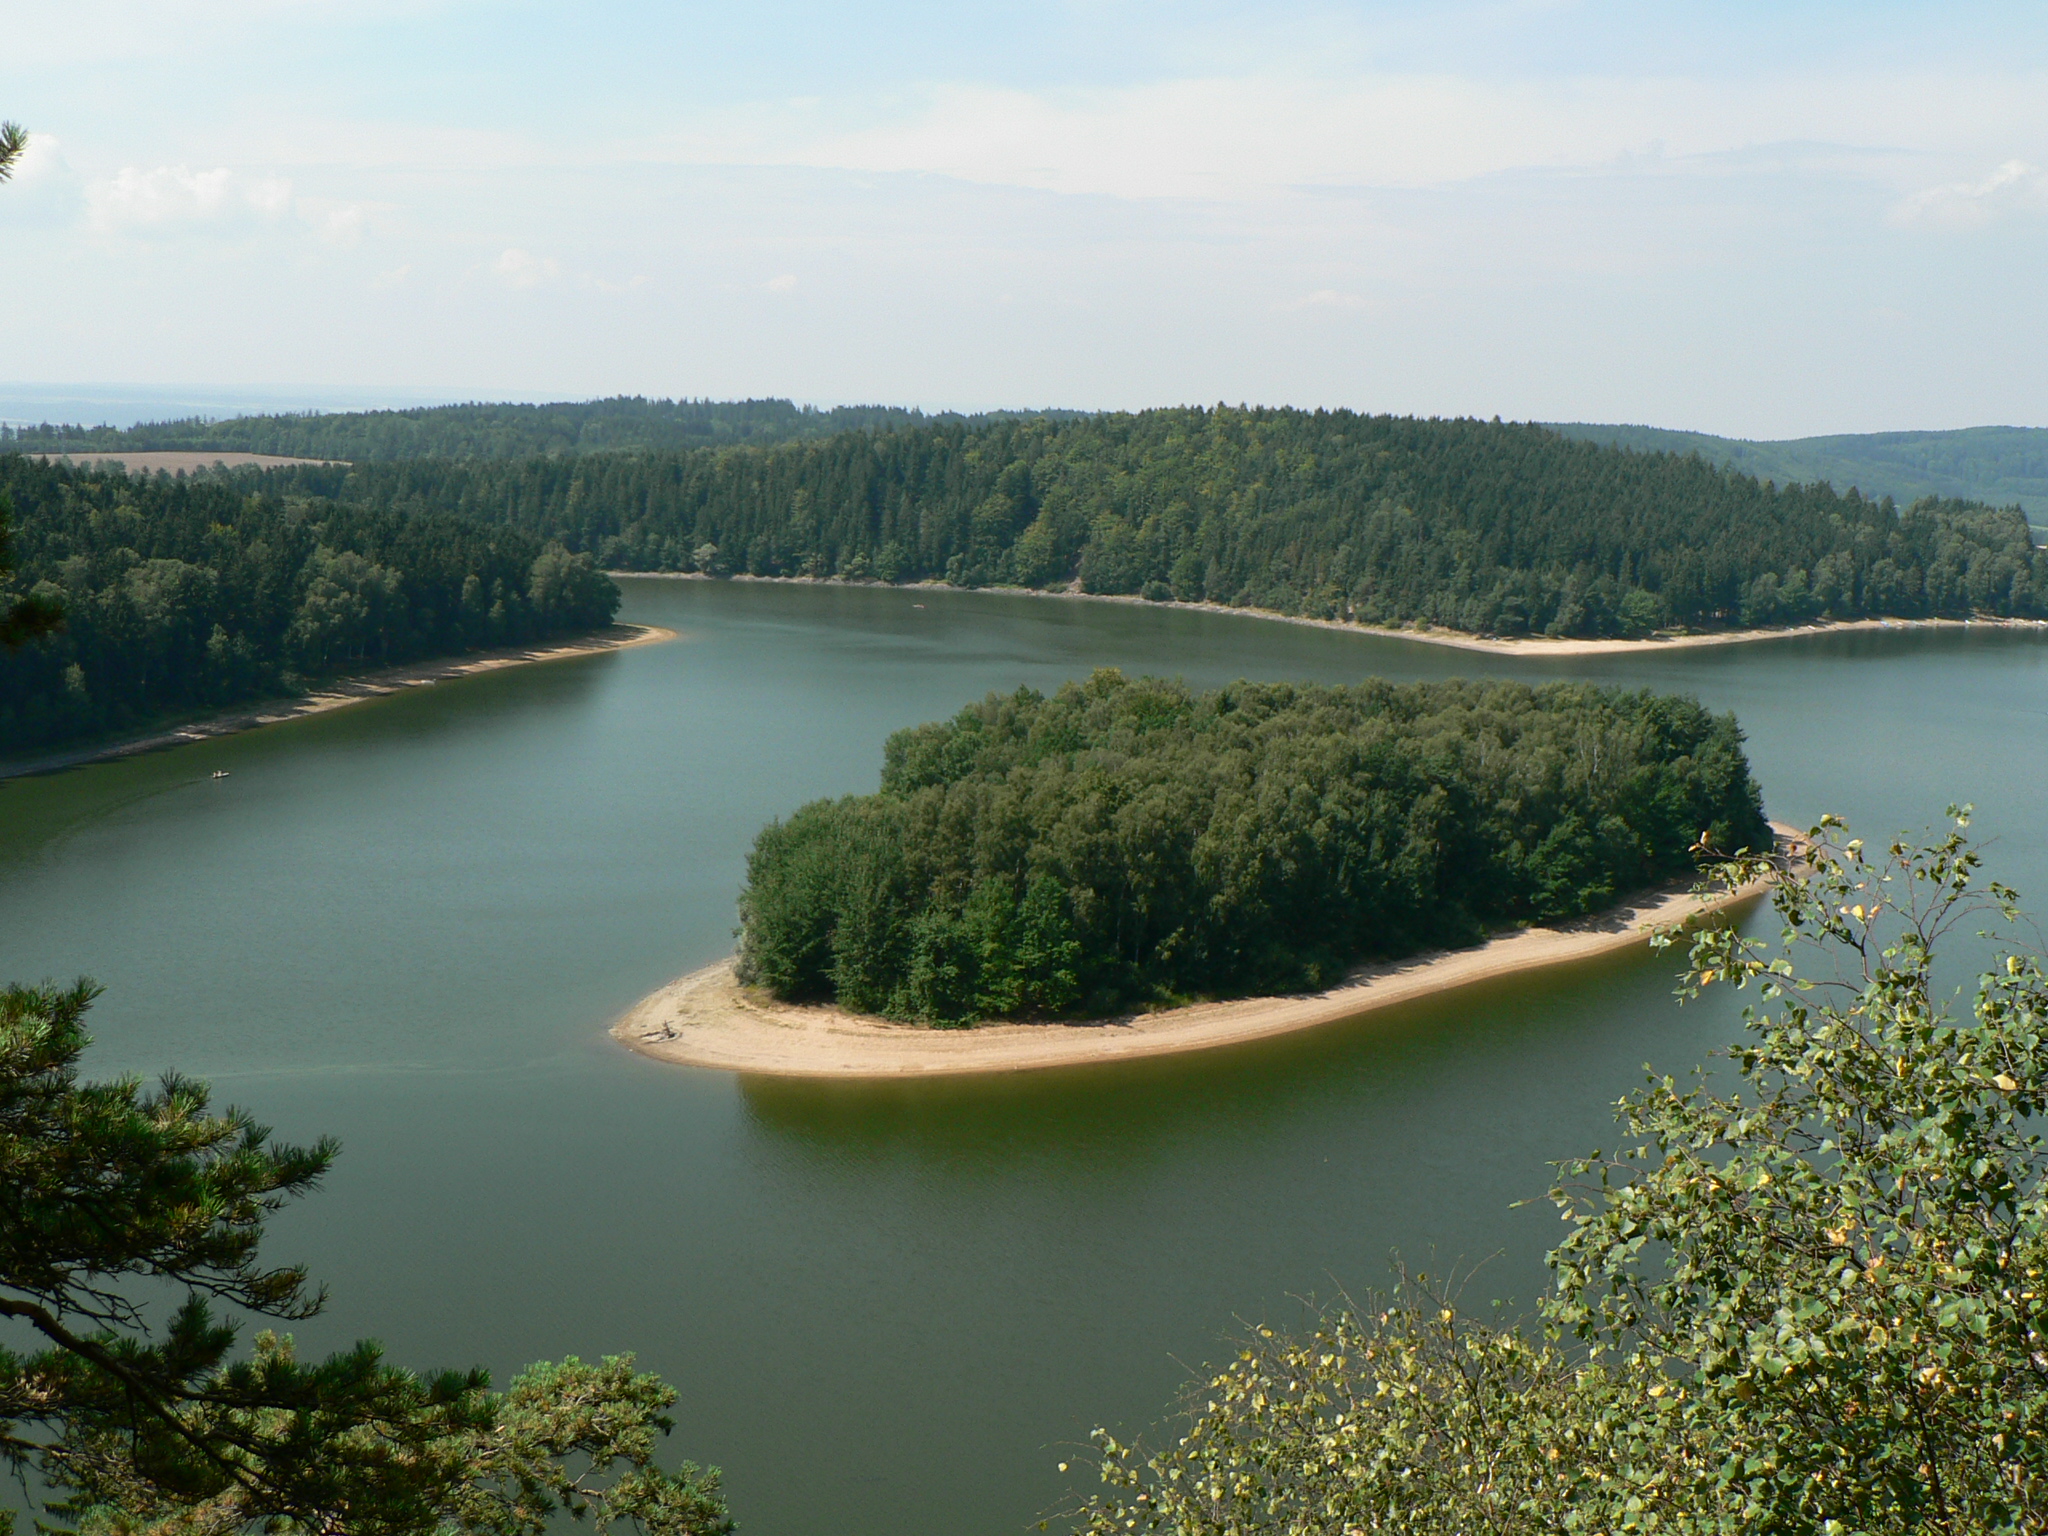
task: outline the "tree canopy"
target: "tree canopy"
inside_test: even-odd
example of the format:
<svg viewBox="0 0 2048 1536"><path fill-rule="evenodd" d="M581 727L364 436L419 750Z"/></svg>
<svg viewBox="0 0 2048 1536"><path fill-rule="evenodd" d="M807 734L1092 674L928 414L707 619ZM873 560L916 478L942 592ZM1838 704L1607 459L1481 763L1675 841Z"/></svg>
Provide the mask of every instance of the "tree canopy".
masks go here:
<svg viewBox="0 0 2048 1536"><path fill-rule="evenodd" d="M759 834L742 899L741 975L789 998L832 998L851 1009L946 1024L993 1016L1091 1014L1194 996L1220 997L1328 986L1354 963L1476 941L1494 926L1575 916L1611 905L1618 895L1695 868L1692 846L1770 847L1736 723L1689 700L1563 684L1369 682L1349 688L1240 683L1212 693L1102 670L1048 698L1027 688L889 739L879 794L813 803Z"/></svg>
<svg viewBox="0 0 2048 1536"><path fill-rule="evenodd" d="M430 509L510 523L624 570L1061 587L1379 624L1418 622L1503 635L1631 636L1669 625L1771 625L1824 617L2048 614L2048 576L2020 511L1929 499L1906 509L1821 485L1772 485L1691 457L1608 448L1531 425L1216 406L1061 419L1017 418L854 432L776 447L478 462L421 462L285 472L310 488L370 507Z"/></svg>
<svg viewBox="0 0 2048 1536"><path fill-rule="evenodd" d="M498 1395L480 1370L415 1373L388 1364L373 1342L306 1363L288 1338L265 1331L238 1357L236 1312L288 1323L316 1315L325 1299L301 1267L268 1264L261 1252L267 1218L312 1191L335 1159L335 1144L283 1145L242 1110L215 1110L205 1085L173 1074L148 1089L134 1078L92 1083L78 1075L92 985L0 990L0 1314L37 1335L37 1348L0 1347L0 1456L49 1490L44 1517L105 1536L270 1532L368 1536L542 1536L559 1510L658 1536L711 1536L731 1530L715 1473L687 1464L665 1473L653 1454L675 1392L622 1357L533 1366Z"/></svg>
<svg viewBox="0 0 2048 1536"><path fill-rule="evenodd" d="M128 476L0 456L0 512L12 504L17 584L27 588L5 623L46 632L61 611L62 632L0 656L0 751L18 751L141 726L172 712L279 695L326 676L484 646L523 644L608 624L617 608L618 590L590 561L518 530L448 516L371 512L305 496L277 497L257 475Z"/></svg>
<svg viewBox="0 0 2048 1536"><path fill-rule="evenodd" d="M0 428L0 447L36 452L191 450L207 452L244 452L364 462L428 458L491 459L602 452L670 450L811 440L851 430L893 430L937 421L968 422L1028 412L969 417L872 404L819 408L776 398L733 401L653 399L622 396L585 402L473 403L362 412L308 412L146 422L128 428L49 424Z"/></svg>
<svg viewBox="0 0 2048 1536"><path fill-rule="evenodd" d="M1079 1513L1088 1536L1411 1531L1722 1533L1995 1535L2048 1528L2048 1219L2048 970L2038 949L2007 936L2020 917L2016 894L1984 878L1963 811L1945 837L1869 848L1832 817L1815 827L1809 868L1736 860L1719 872L1724 887L1770 877L1783 930L1777 945L1716 925L1695 936L1682 996L1716 985L1759 990L1725 1075L1656 1079L1620 1104L1621 1146L1564 1163L1552 1196L1570 1228L1550 1258L1557 1285L1529 1330L1470 1321L1443 1285L1418 1276L1369 1308L1335 1310L1309 1335L1255 1329L1234 1361L1195 1390L1184 1430L1152 1456L1104 1434L1106 1492ZM1950 941L1987 917L2003 927L1965 1015L1952 1014L1935 963Z"/></svg>

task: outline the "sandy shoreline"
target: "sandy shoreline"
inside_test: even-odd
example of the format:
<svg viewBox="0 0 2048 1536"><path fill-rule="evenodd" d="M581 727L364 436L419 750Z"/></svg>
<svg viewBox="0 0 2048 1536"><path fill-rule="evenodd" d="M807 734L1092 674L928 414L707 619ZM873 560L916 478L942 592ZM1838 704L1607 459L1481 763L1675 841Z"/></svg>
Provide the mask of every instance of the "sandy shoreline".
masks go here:
<svg viewBox="0 0 2048 1536"><path fill-rule="evenodd" d="M676 639L676 631L654 626L620 624L558 645L504 648L400 666L329 682L305 696L246 705L150 734L28 760L0 763L0 779L50 772L78 765L155 751L326 712L401 691L492 670L596 654Z"/></svg>
<svg viewBox="0 0 2048 1536"><path fill-rule="evenodd" d="M1417 629L1376 626L1211 603L1150 602L1139 596L1000 586L958 589L943 582L897 583L899 591L973 591L1021 597L1139 605L1164 611L1193 611L1300 625L1359 635L1416 642L1485 653L1525 657L1565 657L1663 651L1862 631L2009 629L2048 634L2048 620L1989 618L1872 619L1822 622L1779 628L1670 634L1648 639L1568 639L1541 637L1495 638L1438 628ZM701 573L610 570L609 576L655 579L882 587L892 585L876 581L839 583L829 578L751 576L711 577Z"/></svg>
<svg viewBox="0 0 2048 1536"><path fill-rule="evenodd" d="M1243 999L1081 1024L989 1024L961 1030L935 1030L852 1014L831 1005L787 1005L736 983L730 958L686 975L647 997L611 1028L611 1035L633 1050L670 1063L755 1075L825 1079L885 1079L1029 1071L1219 1048L1351 1019L1394 1005L1521 972L1571 963L1647 943L1652 928L1681 923L1752 900L1766 889L1760 884L1736 894L1699 898L1687 887L1650 891L1596 916L1559 926L1507 932L1474 949L1429 954L1359 969L1337 988L1314 994Z"/></svg>

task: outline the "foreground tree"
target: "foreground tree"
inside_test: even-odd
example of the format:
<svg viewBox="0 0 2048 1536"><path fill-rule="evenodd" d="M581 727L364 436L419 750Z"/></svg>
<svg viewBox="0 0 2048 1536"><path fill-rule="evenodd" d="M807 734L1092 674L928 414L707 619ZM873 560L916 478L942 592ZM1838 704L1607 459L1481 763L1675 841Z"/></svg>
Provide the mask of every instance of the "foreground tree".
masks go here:
<svg viewBox="0 0 2048 1536"><path fill-rule="evenodd" d="M1716 927L1695 935L1683 995L1725 983L1762 993L1730 1058L1740 1085L1659 1080L1621 1104L1624 1150L1570 1162L1553 1197L1573 1226L1550 1260L1558 1280L1536 1334L1469 1323L1442 1289L1407 1281L1384 1306L1335 1313L1304 1339L1258 1332L1194 1402L1185 1439L1150 1459L1104 1435L1107 1493L1081 1513L1088 1532L1568 1531L2004 1533L2048 1529L2048 1233L2040 1120L2048 1074L2048 979L2039 953L2000 935L1967 1017L1954 1017L1937 994L1936 955L1973 922L2020 920L2014 892L1983 880L1964 811L1939 841L1869 850L1832 817L1813 830L1810 864L1793 869L1744 858L1717 871L1724 884L1769 878L1784 931L1777 947Z"/></svg>
<svg viewBox="0 0 2048 1536"><path fill-rule="evenodd" d="M214 1111L204 1085L171 1075L147 1091L136 1079L85 1083L76 1072L92 986L0 991L0 1314L40 1336L36 1349L0 1348L0 1449L17 1473L51 1490L45 1514L65 1527L108 1533L478 1533L539 1536L559 1510L666 1536L730 1531L715 1472L686 1464L669 1474L653 1458L676 1393L623 1358L534 1366L499 1395L480 1371L416 1374L387 1364L373 1343L313 1363L299 1361L290 1340L265 1331L247 1357L235 1358L236 1329L221 1306L280 1321L312 1317L325 1299L301 1268L266 1266L259 1252L268 1216L315 1186L335 1157L335 1145L284 1146L240 1110Z"/></svg>

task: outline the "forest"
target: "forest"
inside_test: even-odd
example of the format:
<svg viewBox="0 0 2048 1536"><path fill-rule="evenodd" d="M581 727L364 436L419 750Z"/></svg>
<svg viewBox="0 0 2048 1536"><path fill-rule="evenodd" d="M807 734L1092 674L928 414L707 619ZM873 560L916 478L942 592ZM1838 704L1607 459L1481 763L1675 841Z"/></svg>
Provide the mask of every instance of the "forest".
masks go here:
<svg viewBox="0 0 2048 1536"><path fill-rule="evenodd" d="M519 530L438 514L405 516L295 495L278 496L254 473L173 478L80 470L0 455L0 530L11 512L15 588L63 611L60 631L0 655L0 751L9 754L140 727L171 714L297 691L320 677L480 647L528 643L609 624L618 606L618 589L589 560Z"/></svg>
<svg viewBox="0 0 2048 1536"><path fill-rule="evenodd" d="M1694 847L1768 849L1771 840L1735 721L1686 699L1568 684L1452 682L1321 687L1242 682L1212 693L1105 669L1048 697L1023 689L890 737L878 793L809 804L758 834L741 900L740 977L789 1000L832 1000L855 1011L948 1026L991 1017L1100 1016L1139 1006L1327 987L1355 964L1475 942L1502 925L1567 918L1611 906L1620 894L1696 869Z"/></svg>
<svg viewBox="0 0 2048 1536"><path fill-rule="evenodd" d="M51 452L182 450L255 453L358 462L427 458L502 459L592 452L674 450L742 444L762 445L816 439L851 430L893 430L933 423L990 420L886 406L801 407L784 398L731 401L650 399L622 396L584 402L478 403L379 411L256 415L214 420L203 418L144 423L128 428L58 424L0 427L0 451Z"/></svg>
<svg viewBox="0 0 2048 1536"><path fill-rule="evenodd" d="M379 509L443 512L513 525L619 570L1049 587L1228 605L1381 625L1422 623L1498 635L1641 636L1662 628L1774 625L1823 618L2048 614L2048 573L2020 511L1929 499L1905 509L1821 484L1776 486L1689 456L1632 452L1571 439L1535 425L1224 407L939 424L758 448L488 461L426 461L278 471L308 491Z"/></svg>

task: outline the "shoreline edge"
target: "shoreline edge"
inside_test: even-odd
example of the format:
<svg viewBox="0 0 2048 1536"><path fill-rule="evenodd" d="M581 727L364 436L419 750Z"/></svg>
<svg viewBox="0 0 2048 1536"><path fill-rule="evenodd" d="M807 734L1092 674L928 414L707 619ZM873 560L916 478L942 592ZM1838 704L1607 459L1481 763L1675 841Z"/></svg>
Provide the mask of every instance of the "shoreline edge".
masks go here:
<svg viewBox="0 0 2048 1536"><path fill-rule="evenodd" d="M960 1029L939 1029L858 1015L828 1004L786 1004L736 982L732 957L690 972L645 997L608 1031L621 1045L665 1063L760 1076L824 1080L880 1080L1015 1073L1217 1049L1350 1020L1394 1006L1527 971L1557 967L1646 944L1653 932L1754 902L1770 885L1761 880L1734 892L1697 893L1691 884L1640 892L1604 912L1559 925L1506 931L1471 949L1432 952L1355 969L1335 988L1315 993L1238 999L1080 1023L997 1022ZM1783 843L1789 828L1774 823Z"/></svg>
<svg viewBox="0 0 2048 1536"><path fill-rule="evenodd" d="M94 763L163 750L327 712L402 691L488 671L604 653L675 640L679 632L656 625L616 624L569 641L545 646L502 648L407 664L323 682L307 694L244 705L142 735L18 761L0 761L0 780L45 774Z"/></svg>

